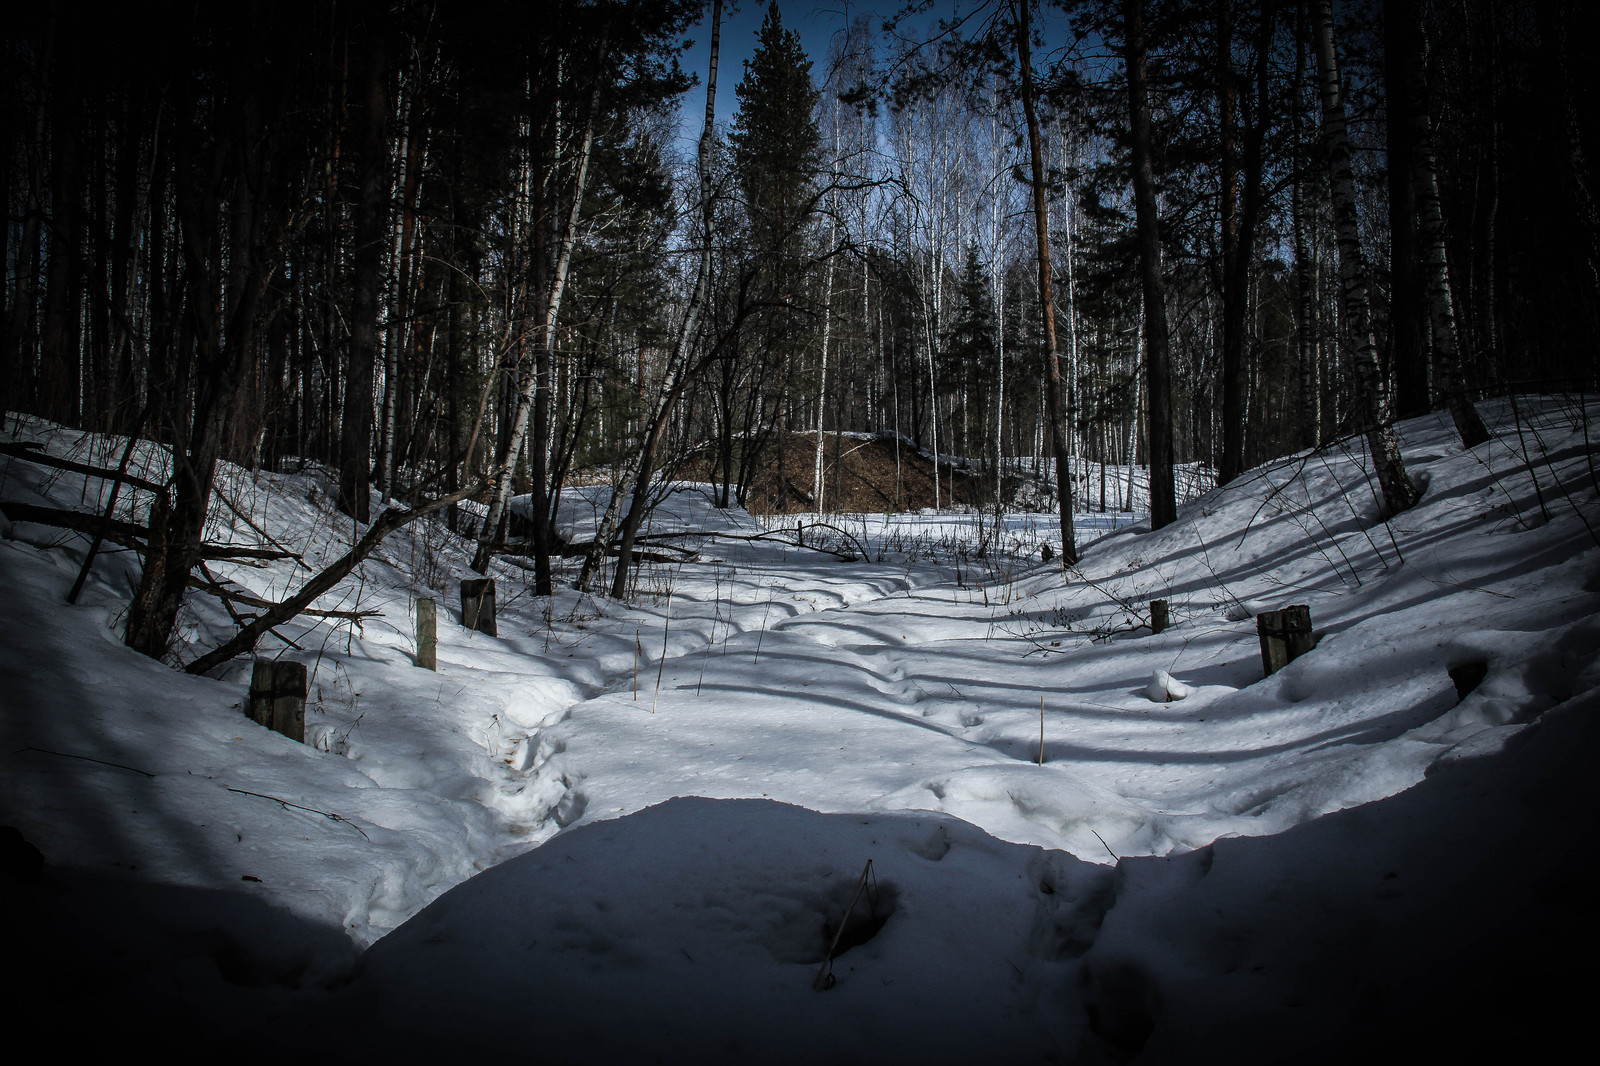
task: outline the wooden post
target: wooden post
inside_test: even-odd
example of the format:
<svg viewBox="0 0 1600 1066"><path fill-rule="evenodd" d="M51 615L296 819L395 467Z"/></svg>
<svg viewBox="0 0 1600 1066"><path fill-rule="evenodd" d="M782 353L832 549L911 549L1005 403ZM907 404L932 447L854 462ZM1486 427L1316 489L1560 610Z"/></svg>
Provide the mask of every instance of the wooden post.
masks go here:
<svg viewBox="0 0 1600 1066"><path fill-rule="evenodd" d="M495 587L493 579L464 579L461 584L462 626L493 636L497 636L495 613Z"/></svg>
<svg viewBox="0 0 1600 1066"><path fill-rule="evenodd" d="M1264 612L1256 617L1264 673L1269 676L1315 646L1309 607L1305 605L1293 605L1280 610Z"/></svg>
<svg viewBox="0 0 1600 1066"><path fill-rule="evenodd" d="M307 689L307 671L304 663L293 661L276 661L257 659L254 664L247 705L247 715L258 724L304 744L304 712Z"/></svg>
<svg viewBox="0 0 1600 1066"><path fill-rule="evenodd" d="M420 598L416 604L416 637L417 649L415 663L417 667L437 671L437 610L436 601L431 598Z"/></svg>
<svg viewBox="0 0 1600 1066"><path fill-rule="evenodd" d="M1168 601L1160 599L1150 601L1151 628L1153 634L1160 634L1169 626L1169 616Z"/></svg>

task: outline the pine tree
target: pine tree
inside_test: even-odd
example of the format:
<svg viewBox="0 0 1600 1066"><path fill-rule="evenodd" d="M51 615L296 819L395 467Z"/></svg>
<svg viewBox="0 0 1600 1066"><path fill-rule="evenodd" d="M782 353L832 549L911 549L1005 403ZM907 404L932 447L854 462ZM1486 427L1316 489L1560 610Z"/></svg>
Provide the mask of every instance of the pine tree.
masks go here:
<svg viewBox="0 0 1600 1066"><path fill-rule="evenodd" d="M771 412L763 419L779 451L775 461L781 466L794 376L807 346L822 335L807 310L805 232L817 203L816 179L821 163L821 139L815 116L820 94L811 81L811 65L795 32L784 30L776 2L769 4L754 55L745 62L744 75L735 89L741 107L730 134L737 177L744 201L748 240L746 273L751 283L740 295L752 305L740 346L759 360L757 376L764 401L755 408Z"/></svg>
<svg viewBox="0 0 1600 1066"><path fill-rule="evenodd" d="M964 382L970 386L976 386L993 376L998 334L987 269L979 260L977 247L969 246L965 263L957 285L952 320L945 334L943 348L944 366L942 372L944 379L954 385Z"/></svg>
<svg viewBox="0 0 1600 1066"><path fill-rule="evenodd" d="M788 251L809 214L814 183L820 164L820 135L815 116L820 94L811 81L811 64L796 32L784 29L776 2L770 4L758 36L757 50L744 64L744 75L735 89L740 108L730 136L756 246L764 251Z"/></svg>

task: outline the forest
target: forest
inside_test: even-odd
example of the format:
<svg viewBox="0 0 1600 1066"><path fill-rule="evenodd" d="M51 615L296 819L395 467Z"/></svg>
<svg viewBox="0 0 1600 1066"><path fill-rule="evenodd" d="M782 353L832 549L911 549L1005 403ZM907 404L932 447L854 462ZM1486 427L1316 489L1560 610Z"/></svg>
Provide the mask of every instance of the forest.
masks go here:
<svg viewBox="0 0 1600 1066"><path fill-rule="evenodd" d="M411 519L444 509L452 530L477 540L477 571L512 540L533 562L536 594L552 593L552 557L584 558L577 586L593 587L616 557L610 593L622 598L651 487L681 476L716 484L719 504L760 512L841 509L840 455L866 434L936 461L932 502L891 493L882 508L1032 505L1059 514L1062 565L1075 561L1072 514L1086 510L1090 463L1148 466L1154 527L1176 516L1175 467L1193 463L1221 484L1267 459L1353 435L1364 441L1390 515L1418 498L1393 439L1396 420L1447 409L1467 446L1486 435L1473 403L1507 395L1592 391L1600 326L1600 217L1595 203L1596 83L1580 73L1571 0L1006 0L845 10L825 54L807 55L788 5L770 4L742 70L717 69L723 0L284 3L146 3L87 18L64 5L40 5L7 20L4 85L4 295L0 409L162 444L173 460L136 531L144 560L124 639L145 655L166 655L202 544L220 462L263 471L335 470L340 511L367 528L347 562ZM599 482L619 487L588 545L563 544L552 523L565 491ZM711 41L708 69L686 69L686 38Z"/></svg>

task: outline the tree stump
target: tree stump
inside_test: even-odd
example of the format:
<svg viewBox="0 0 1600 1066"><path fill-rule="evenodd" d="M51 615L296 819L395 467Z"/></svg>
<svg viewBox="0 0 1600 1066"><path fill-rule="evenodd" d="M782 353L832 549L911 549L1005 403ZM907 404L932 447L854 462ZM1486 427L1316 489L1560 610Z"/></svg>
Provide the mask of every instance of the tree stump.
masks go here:
<svg viewBox="0 0 1600 1066"><path fill-rule="evenodd" d="M1315 646L1310 614L1308 605L1293 605L1276 611L1264 612L1257 616L1257 628L1264 671L1268 677Z"/></svg>
<svg viewBox="0 0 1600 1066"><path fill-rule="evenodd" d="M461 617L463 626L493 636L497 635L495 613L495 587L493 579L464 579L461 584Z"/></svg>
<svg viewBox="0 0 1600 1066"><path fill-rule="evenodd" d="M1170 625L1168 600L1160 599L1150 601L1150 611L1152 634L1160 634Z"/></svg>
<svg viewBox="0 0 1600 1066"><path fill-rule="evenodd" d="M307 688L307 671L304 663L293 661L274 661L259 659L254 662L246 712L253 722L304 744L304 723Z"/></svg>
<svg viewBox="0 0 1600 1066"><path fill-rule="evenodd" d="M437 612L436 601L431 598L420 598L416 604L416 640L417 648L415 663L417 667L432 670L437 670Z"/></svg>

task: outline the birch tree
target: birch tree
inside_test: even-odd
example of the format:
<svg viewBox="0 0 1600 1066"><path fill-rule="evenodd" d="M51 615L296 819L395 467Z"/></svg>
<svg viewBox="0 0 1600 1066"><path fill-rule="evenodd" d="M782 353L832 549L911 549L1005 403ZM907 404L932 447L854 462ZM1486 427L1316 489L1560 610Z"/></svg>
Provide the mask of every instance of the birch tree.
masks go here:
<svg viewBox="0 0 1600 1066"><path fill-rule="evenodd" d="M1364 430L1386 510L1392 516L1413 507L1421 496L1406 472L1393 425L1391 409L1379 364L1373 332L1367 267L1361 244L1347 125L1334 38L1332 0L1315 0L1314 11L1325 151L1328 161L1339 262L1344 322L1364 423Z"/></svg>

